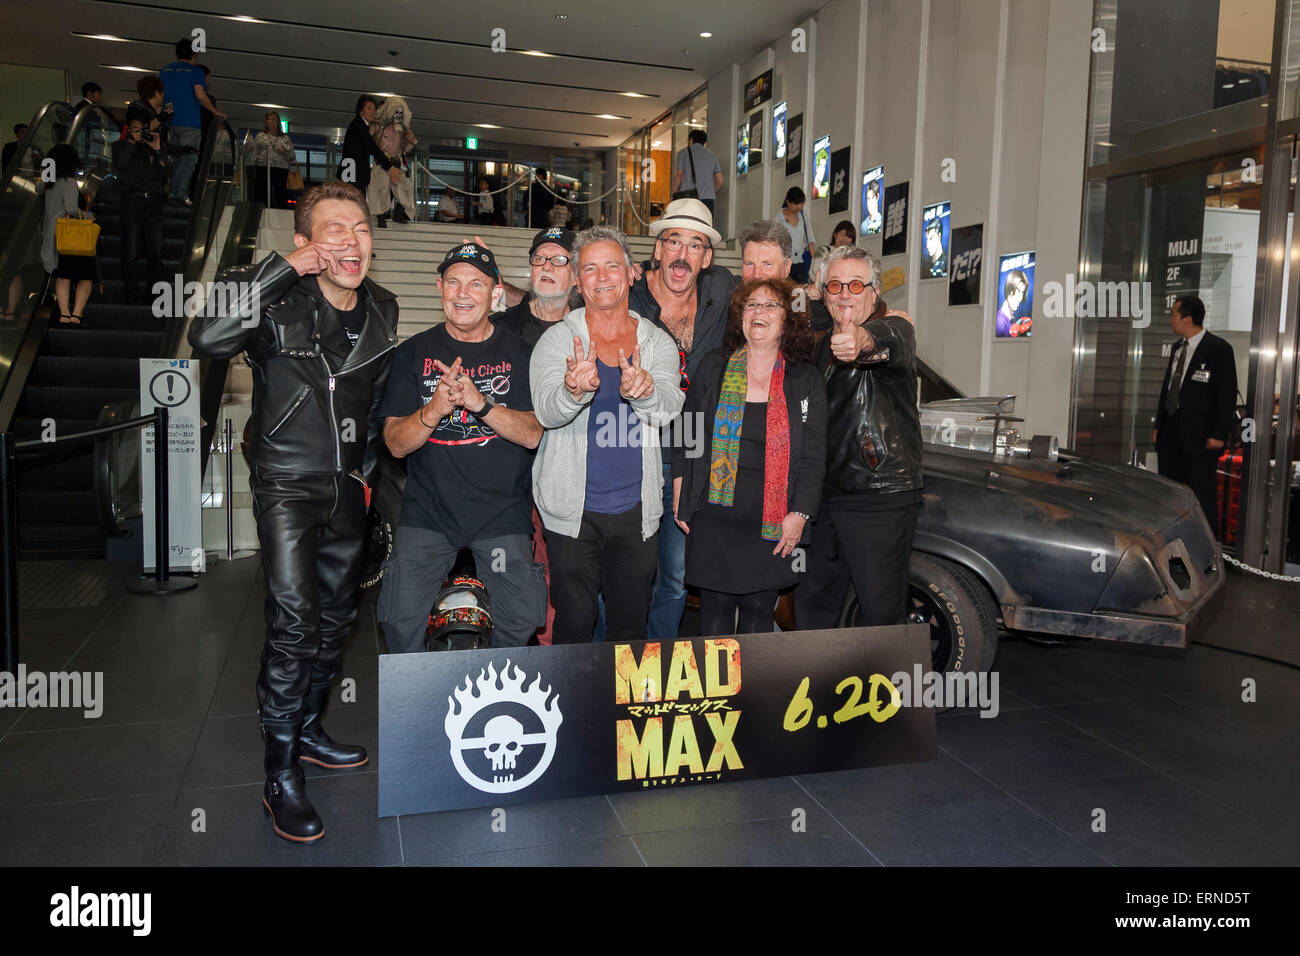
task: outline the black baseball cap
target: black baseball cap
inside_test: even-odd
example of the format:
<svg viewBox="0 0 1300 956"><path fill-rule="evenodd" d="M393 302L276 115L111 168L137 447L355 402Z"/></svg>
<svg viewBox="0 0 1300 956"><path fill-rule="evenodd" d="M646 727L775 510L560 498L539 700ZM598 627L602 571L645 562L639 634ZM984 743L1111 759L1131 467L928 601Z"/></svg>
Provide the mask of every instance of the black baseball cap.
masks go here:
<svg viewBox="0 0 1300 956"><path fill-rule="evenodd" d="M473 265L496 282L500 282L499 274L494 255L487 247L475 242L464 242L450 249L437 269L439 275L444 274L446 270L457 263L462 262Z"/></svg>
<svg viewBox="0 0 1300 956"><path fill-rule="evenodd" d="M568 253L573 254L576 240L576 232L562 227L555 226L539 231L535 236L529 250L529 257L542 245L548 243L555 243L561 245Z"/></svg>

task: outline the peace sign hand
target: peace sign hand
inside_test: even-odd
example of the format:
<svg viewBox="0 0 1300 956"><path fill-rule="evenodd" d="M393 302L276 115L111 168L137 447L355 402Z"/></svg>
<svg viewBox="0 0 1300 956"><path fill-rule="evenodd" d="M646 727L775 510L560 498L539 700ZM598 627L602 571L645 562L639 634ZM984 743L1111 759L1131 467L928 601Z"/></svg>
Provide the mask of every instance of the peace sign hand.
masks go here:
<svg viewBox="0 0 1300 956"><path fill-rule="evenodd" d="M574 353L572 357L566 357L566 372L564 383L566 390L576 399L580 400L586 392L595 392L599 387L599 381L595 349L587 357L584 354L580 337L574 336Z"/></svg>
<svg viewBox="0 0 1300 956"><path fill-rule="evenodd" d="M647 397L654 393L654 382L650 373L641 368L641 354L638 344L634 349L630 364L624 351L620 348L618 352L619 364L622 374L620 388L620 393L625 399L632 400Z"/></svg>
<svg viewBox="0 0 1300 956"><path fill-rule="evenodd" d="M451 413L458 403L452 397L455 381L460 378L461 362L459 356L449 369L437 361L436 365L442 374L435 388L432 398L425 408L428 412L422 411L421 416L423 421L439 422Z"/></svg>

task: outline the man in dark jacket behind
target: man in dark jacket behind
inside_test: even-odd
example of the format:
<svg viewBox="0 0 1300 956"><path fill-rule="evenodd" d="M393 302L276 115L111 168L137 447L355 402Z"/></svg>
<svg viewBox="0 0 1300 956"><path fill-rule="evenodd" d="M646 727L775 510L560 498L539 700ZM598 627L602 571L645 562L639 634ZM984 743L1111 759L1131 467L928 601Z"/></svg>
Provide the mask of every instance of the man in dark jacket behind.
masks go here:
<svg viewBox="0 0 1300 956"><path fill-rule="evenodd" d="M814 362L825 374L828 404L827 459L822 505L814 526L806 573L795 592L796 624L801 629L836 628L850 578L860 601L862 626L901 624L906 622L910 555L922 499L921 438L916 398L915 335L909 320L889 314L879 295L879 260L860 248L847 246L831 251L822 290L835 326L819 344Z"/></svg>
<svg viewBox="0 0 1300 956"><path fill-rule="evenodd" d="M1203 328L1207 308L1199 297L1188 295L1174 300L1169 324L1181 338L1172 349L1157 406L1155 441L1160 475L1182 482L1194 491L1217 539L1220 535L1216 485L1216 470L1219 457L1233 430L1237 388L1236 363L1231 344Z"/></svg>
<svg viewBox="0 0 1300 956"><path fill-rule="evenodd" d="M156 282L165 281L162 260L164 204L171 173L170 159L162 145L160 130L145 131L145 124L139 116L133 116L126 125L126 136L112 145L112 166L118 182L122 233L121 252L121 272L124 283L124 299L129 305L143 301L138 289L138 269L142 240L147 261L147 289L152 289Z"/></svg>
<svg viewBox="0 0 1300 956"><path fill-rule="evenodd" d="M357 614L361 552L368 498L366 478L374 464L379 425L377 414L396 344L397 306L394 296L367 278L372 245L368 207L357 188L334 180L306 190L295 207L295 251L224 271L215 284L225 293L236 283L238 307L213 315L212 303L193 323L188 337L197 354L226 359L244 350L253 372L252 429L247 455L267 589L267 633L258 683L259 713L266 742L264 804L277 835L306 843L323 835L323 824L307 797L300 759L331 769L358 766L369 760L363 747L335 743L320 727L333 679L340 671L343 643Z"/></svg>
<svg viewBox="0 0 1300 956"><path fill-rule="evenodd" d="M336 173L339 180L356 185L364 197L368 189L371 175L370 160L374 159L376 165L385 171L394 186L402 178L400 169L379 147L370 131L370 124L374 121L378 106L377 98L363 93L357 100L356 113L346 132L342 149L343 158Z"/></svg>

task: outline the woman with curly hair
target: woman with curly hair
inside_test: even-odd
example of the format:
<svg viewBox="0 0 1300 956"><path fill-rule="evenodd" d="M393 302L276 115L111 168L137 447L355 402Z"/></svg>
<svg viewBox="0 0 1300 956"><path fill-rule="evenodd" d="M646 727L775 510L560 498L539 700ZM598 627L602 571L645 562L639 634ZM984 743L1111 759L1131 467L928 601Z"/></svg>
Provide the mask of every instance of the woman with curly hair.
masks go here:
<svg viewBox="0 0 1300 956"><path fill-rule="evenodd" d="M710 436L702 447L675 449L673 467L675 520L687 535L686 582L700 589L701 635L770 632L773 628L772 614L779 590L794 586L797 579L791 554L801 542L820 502L825 466L826 397L822 377L811 363L814 335L805 312L795 312L792 300L796 285L787 279L757 279L741 284L732 294L724 347L705 357L685 398L686 420L698 435Z"/></svg>

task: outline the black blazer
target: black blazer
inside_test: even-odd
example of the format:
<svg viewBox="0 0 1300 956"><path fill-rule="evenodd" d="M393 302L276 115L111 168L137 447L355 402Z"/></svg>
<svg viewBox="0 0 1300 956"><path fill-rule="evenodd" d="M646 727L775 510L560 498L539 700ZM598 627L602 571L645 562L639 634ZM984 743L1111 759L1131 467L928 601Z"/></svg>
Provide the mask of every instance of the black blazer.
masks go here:
<svg viewBox="0 0 1300 956"><path fill-rule="evenodd" d="M1179 408L1173 423L1180 444L1203 450L1206 437L1226 442L1232 429L1237 390L1236 368L1233 349L1226 340L1207 331L1188 360L1179 393ZM1168 419L1165 409L1165 400L1176 357L1176 349L1169 357L1157 407L1156 429L1162 429Z"/></svg>
<svg viewBox="0 0 1300 956"><path fill-rule="evenodd" d="M787 362L783 383L790 426L790 451L787 487L788 511L799 511L815 519L821 499L826 460L825 444L827 404L823 379L814 366ZM677 517L688 524L707 498L712 457L713 426L720 395L723 376L731 352L725 348L711 351L702 360L686 396L683 416L696 415L700 437L699 456L687 457L691 449L680 447L673 448L673 478L683 478ZM810 539L812 524L810 520L805 526L802 541Z"/></svg>
<svg viewBox="0 0 1300 956"><path fill-rule="evenodd" d="M356 184L360 185L363 181L363 172L368 178L369 168L368 159L374 159L376 165L386 171L395 165L378 146L369 131L369 125L357 114L346 130L342 151L342 159L353 159L355 163ZM336 172L337 178L342 178L343 167L341 162Z"/></svg>

